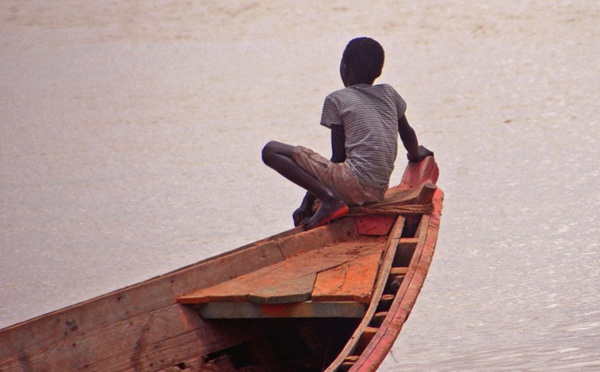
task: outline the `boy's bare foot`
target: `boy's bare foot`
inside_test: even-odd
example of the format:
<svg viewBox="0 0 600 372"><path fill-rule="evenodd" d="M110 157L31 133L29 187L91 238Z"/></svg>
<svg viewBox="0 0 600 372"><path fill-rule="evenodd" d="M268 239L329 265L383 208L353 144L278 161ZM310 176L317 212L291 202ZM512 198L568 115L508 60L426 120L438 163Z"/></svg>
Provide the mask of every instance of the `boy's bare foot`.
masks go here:
<svg viewBox="0 0 600 372"><path fill-rule="evenodd" d="M299 226L302 224L312 216L312 213L301 208L298 208L292 215L295 227Z"/></svg>
<svg viewBox="0 0 600 372"><path fill-rule="evenodd" d="M302 224L305 231L324 225L330 221L344 216L349 212L349 208L343 201L339 200L333 200L332 202L324 203L323 201L313 216L308 219Z"/></svg>

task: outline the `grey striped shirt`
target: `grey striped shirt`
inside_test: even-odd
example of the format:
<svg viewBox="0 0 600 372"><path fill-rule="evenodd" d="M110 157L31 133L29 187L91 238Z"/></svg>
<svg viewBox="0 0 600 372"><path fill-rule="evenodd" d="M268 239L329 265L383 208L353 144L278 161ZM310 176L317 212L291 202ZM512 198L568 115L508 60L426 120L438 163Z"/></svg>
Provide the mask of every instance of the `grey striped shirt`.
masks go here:
<svg viewBox="0 0 600 372"><path fill-rule="evenodd" d="M377 85L359 84L336 91L326 97L322 113L321 124L330 128L334 125L343 125L345 133L346 162L364 185L376 187L387 187L393 170L398 148L398 120L406 112L406 102L390 85L384 84Z"/></svg>

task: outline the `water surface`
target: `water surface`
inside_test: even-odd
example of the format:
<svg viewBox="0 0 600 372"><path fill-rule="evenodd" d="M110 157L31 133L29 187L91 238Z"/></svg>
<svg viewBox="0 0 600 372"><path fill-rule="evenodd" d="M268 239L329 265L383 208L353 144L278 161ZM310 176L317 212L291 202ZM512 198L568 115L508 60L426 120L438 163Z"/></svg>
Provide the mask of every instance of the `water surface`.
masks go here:
<svg viewBox="0 0 600 372"><path fill-rule="evenodd" d="M460 2L422 1L417 3L307 2L292 4L270 1L225 3L61 2L5 1L0 5L0 248L0 328L163 273L291 227L291 213L304 193L260 163L260 149L270 139L306 145L329 155L329 132L318 125L324 95L342 86L337 70L343 48L350 38L367 34L379 40L386 50L386 66L380 81L394 85L408 102L408 117L423 144L434 150L441 169L440 185L447 193L438 246L426 284L410 318L381 371L522 370L599 370L600 364L599 195L598 62L600 5L593 1L553 1ZM392 182L398 182L405 164L401 153Z"/></svg>

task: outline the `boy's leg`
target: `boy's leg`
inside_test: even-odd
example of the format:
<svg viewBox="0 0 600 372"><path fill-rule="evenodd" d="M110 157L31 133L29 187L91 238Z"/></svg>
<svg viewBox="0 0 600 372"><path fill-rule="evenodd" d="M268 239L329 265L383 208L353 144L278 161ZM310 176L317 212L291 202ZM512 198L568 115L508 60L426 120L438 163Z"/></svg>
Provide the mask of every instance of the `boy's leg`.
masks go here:
<svg viewBox="0 0 600 372"><path fill-rule="evenodd" d="M348 207L343 201L334 196L330 189L321 183L318 179L298 165L294 160L292 155L294 150L294 146L275 141L271 141L263 148L262 157L265 164L272 168L292 182L310 192L316 196L321 200L321 205L314 215L305 221L303 225L305 229L313 228L324 224L332 219L341 217L347 213Z"/></svg>

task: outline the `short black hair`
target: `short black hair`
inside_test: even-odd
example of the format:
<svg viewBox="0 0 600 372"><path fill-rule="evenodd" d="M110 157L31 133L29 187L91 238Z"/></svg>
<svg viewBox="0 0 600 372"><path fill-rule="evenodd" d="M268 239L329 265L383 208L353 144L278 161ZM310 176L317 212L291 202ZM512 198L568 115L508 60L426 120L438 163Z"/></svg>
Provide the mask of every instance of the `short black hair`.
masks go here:
<svg viewBox="0 0 600 372"><path fill-rule="evenodd" d="M344 62L348 67L352 68L361 82L371 84L375 79L381 75L385 57L383 48L376 40L366 37L360 37L352 40L348 43L343 53L343 58Z"/></svg>

